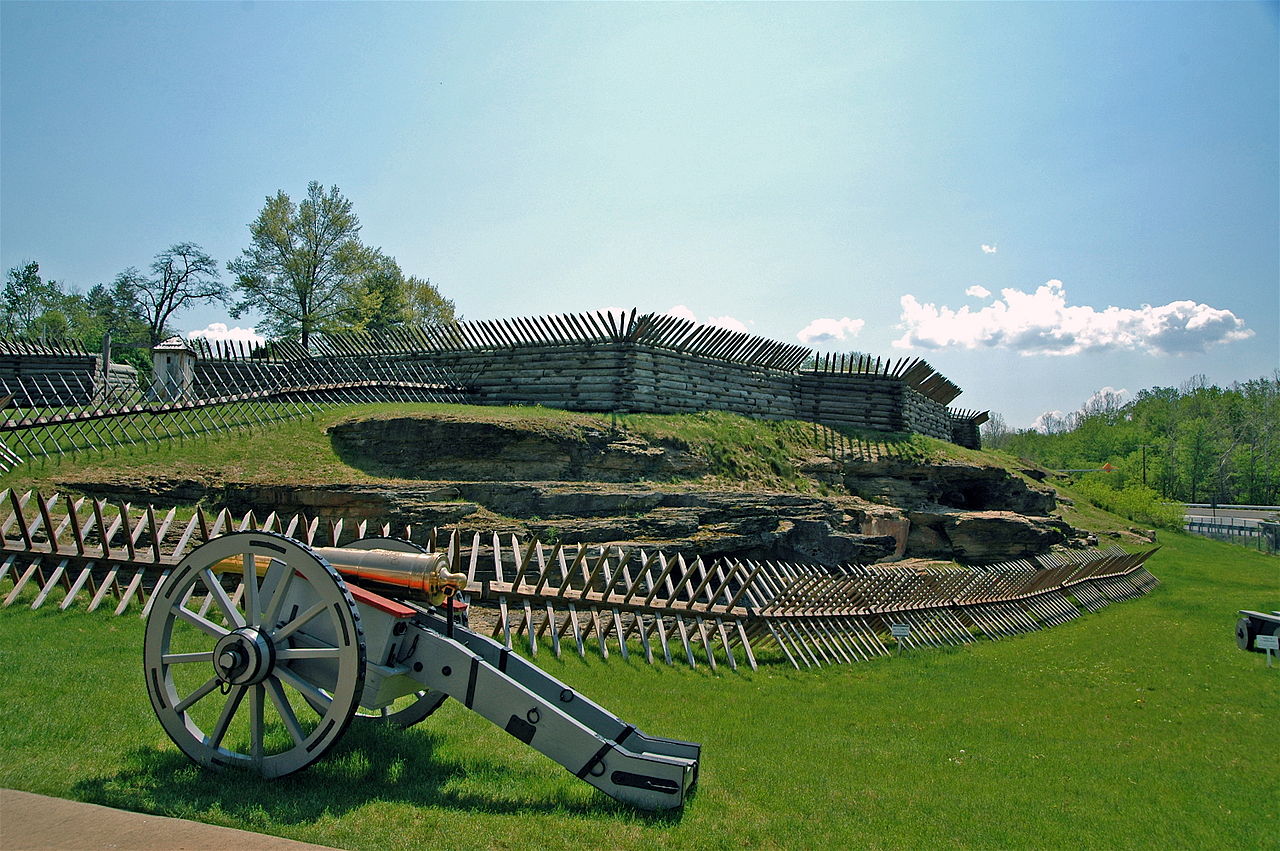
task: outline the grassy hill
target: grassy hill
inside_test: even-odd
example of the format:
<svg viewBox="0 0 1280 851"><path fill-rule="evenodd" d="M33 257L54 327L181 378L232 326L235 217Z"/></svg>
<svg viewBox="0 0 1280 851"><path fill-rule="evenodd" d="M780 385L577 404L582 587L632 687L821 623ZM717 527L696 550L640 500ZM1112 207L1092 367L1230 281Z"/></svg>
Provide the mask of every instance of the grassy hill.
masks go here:
<svg viewBox="0 0 1280 851"><path fill-rule="evenodd" d="M700 847L1275 848L1280 773L1274 754L1280 670L1235 647L1232 630L1236 608L1280 609L1278 560L1224 544L1172 534L1149 566L1164 582L1153 594L1049 630L1009 639L806 672L768 666L753 674L540 656L537 662L645 731L703 742L701 787L682 813L657 818L618 806L454 702L410 732L353 730L320 764L281 782L205 773L191 766L170 744L151 713L141 677L142 620L11 607L0 611L0 700L8 720L0 728L0 786L267 832L342 848Z"/></svg>
<svg viewBox="0 0 1280 851"><path fill-rule="evenodd" d="M802 673L770 665L752 673L538 656L537 663L649 733L702 741L705 756L698 792L682 813L649 817L617 805L453 701L412 731L352 730L326 758L303 774L275 782L197 771L169 742L151 713L141 675L142 620L15 606L0 610L0 786L244 828L342 848L821 847L900 848L1277 847L1280 765L1274 757L1280 669L1234 647L1236 609L1280 609L1280 560L1236 547L1162 531L1163 548L1147 565L1163 582L1149 597L1119 604L1052 630ZM0 484L54 490L60 481L154 476L309 482L378 480L338 459L324 436L324 426L370 410L343 409L262 431L25 468ZM823 443L810 426L711 415L683 418L619 417L619 426L651 434L665 430L721 458L719 476L762 486L809 488L796 460ZM1015 461L919 438L847 435L850 451L921 453L921 458ZM550 429L613 427L611 419L536 409L480 409L481 416L513 417ZM1126 528L1129 522L1079 502L1068 518L1094 528ZM433 406L411 406L436 415L474 415ZM402 414L407 406L381 406L375 413Z"/></svg>
<svg viewBox="0 0 1280 851"><path fill-rule="evenodd" d="M155 478L230 480L257 483L373 483L392 479L372 474L343 460L333 447L326 430L350 420L414 416L446 418L500 424L571 438L593 431L629 433L652 440L678 442L699 455L710 469L705 480L716 485L813 492L824 486L803 472L807 462L823 457L864 459L895 458L924 463L979 463L1017 471L1024 465L1010 455L968 449L917 434L890 434L850 429L839 430L796 421L763 421L717 411L688 415L593 415L539 407L497 407L402 403L334 407L308 418L286 421L261 429L131 446L27 464L0 477L0 487L55 489L68 482Z"/></svg>

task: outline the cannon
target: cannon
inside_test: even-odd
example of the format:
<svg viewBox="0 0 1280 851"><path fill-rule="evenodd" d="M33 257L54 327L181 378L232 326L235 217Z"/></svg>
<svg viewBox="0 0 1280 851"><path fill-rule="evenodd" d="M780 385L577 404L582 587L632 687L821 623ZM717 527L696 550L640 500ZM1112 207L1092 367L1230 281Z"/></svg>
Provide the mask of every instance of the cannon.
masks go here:
<svg viewBox="0 0 1280 851"><path fill-rule="evenodd" d="M190 552L154 591L145 625L144 669L150 701L163 729L189 760L212 770L241 768L271 779L302 770L323 757L353 722L410 726L424 719L451 696L611 797L648 811L681 807L696 784L701 745L647 735L491 639L465 627L458 597L467 577L448 571L448 558L392 538L366 539L344 547L313 548L279 533L248 531L220 535ZM233 593L225 589L223 575L243 580Z"/></svg>
<svg viewBox="0 0 1280 851"><path fill-rule="evenodd" d="M1256 641L1259 635L1270 636L1280 635L1280 612L1267 613L1248 610L1240 610L1235 632L1238 647L1245 651L1263 652L1261 648L1257 646Z"/></svg>

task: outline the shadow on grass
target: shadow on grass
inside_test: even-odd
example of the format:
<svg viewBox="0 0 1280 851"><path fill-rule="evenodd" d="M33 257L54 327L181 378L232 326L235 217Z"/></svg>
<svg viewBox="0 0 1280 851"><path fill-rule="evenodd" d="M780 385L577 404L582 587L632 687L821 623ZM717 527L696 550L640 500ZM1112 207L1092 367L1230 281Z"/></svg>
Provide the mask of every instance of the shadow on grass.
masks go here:
<svg viewBox="0 0 1280 851"><path fill-rule="evenodd" d="M883 460L898 460L914 463L927 463L930 459L930 453L911 432L881 432L847 426L821 426L815 423L812 426L812 438L815 448L829 457L845 463L873 463Z"/></svg>
<svg viewBox="0 0 1280 851"><path fill-rule="evenodd" d="M111 776L84 779L72 787L78 799L102 805L169 816L234 824L251 828L311 823L319 818L341 816L375 801L499 814L564 814L674 824L681 820L682 810L653 813L640 812L591 790L586 798L566 793L562 779L550 777L544 767L531 768L469 754L465 761L440 759L435 753L439 737L420 729L405 731L379 724L354 724L327 755L302 772L272 781L241 771L216 772L199 768L177 751L145 747L125 753L126 768Z"/></svg>

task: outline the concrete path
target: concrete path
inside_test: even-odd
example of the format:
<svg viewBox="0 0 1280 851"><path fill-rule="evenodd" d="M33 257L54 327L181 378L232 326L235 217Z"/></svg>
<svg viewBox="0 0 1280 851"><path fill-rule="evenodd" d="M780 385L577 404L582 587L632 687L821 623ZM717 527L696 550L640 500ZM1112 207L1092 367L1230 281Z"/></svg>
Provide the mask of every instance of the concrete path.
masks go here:
<svg viewBox="0 0 1280 851"><path fill-rule="evenodd" d="M0 851L95 851L100 848L115 851L327 851L324 847L287 839L179 819L143 814L12 790L0 789Z"/></svg>

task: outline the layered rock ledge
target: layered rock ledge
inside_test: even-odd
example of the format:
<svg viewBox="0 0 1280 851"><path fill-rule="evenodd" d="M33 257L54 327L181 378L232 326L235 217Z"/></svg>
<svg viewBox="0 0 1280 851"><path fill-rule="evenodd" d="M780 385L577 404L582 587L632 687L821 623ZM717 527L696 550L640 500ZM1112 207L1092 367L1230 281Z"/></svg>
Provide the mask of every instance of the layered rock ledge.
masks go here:
<svg viewBox="0 0 1280 851"><path fill-rule="evenodd" d="M696 450L676 439L655 440L627 432L551 423L471 421L452 417L409 417L342 422L329 431L338 455L367 474L387 478L387 483L314 485L220 481L71 482L67 485L87 494L163 504L202 503L239 512L291 514L299 512L325 520L374 521L403 525L456 527L465 532L533 534L548 542L635 545L692 555L816 562L830 565L924 558L986 564L1039 554L1072 538L1073 530L1055 515L1055 491L1031 479L996 466L960 462L917 463L902 459L816 456L795 463L810 493L735 486L711 475L715 465Z"/></svg>

